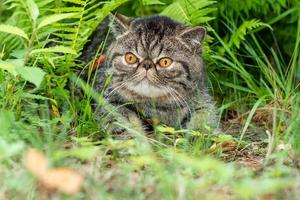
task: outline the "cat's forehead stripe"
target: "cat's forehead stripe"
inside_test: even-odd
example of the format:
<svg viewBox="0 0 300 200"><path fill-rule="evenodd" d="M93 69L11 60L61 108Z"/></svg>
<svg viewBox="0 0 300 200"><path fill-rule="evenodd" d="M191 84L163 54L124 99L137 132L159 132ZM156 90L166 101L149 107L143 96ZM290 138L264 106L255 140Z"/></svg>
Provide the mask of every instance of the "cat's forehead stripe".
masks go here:
<svg viewBox="0 0 300 200"><path fill-rule="evenodd" d="M142 19L138 19L133 22L133 25L134 29L140 31L144 29L145 30L146 29L156 35L158 35L162 38L165 35L172 35L176 29L181 28L185 27L184 26L174 21L167 17L163 16L153 16L151 17L150 17Z"/></svg>
<svg viewBox="0 0 300 200"><path fill-rule="evenodd" d="M139 41L135 41L141 44L140 47L143 49L135 48L138 50L141 50L136 52L141 52L142 54L147 53L152 53L157 54L157 52L151 52L154 51L157 47L158 51L158 56L162 51L160 46L156 46L166 37L172 36L176 36L175 35L176 30L184 28L183 27L183 25L179 24L179 23L172 20L167 17L163 16L153 16L155 17L150 17L142 19L137 19L131 23L133 32L135 33Z"/></svg>
<svg viewBox="0 0 300 200"><path fill-rule="evenodd" d="M158 37L156 37L154 41L153 39L153 41L150 45L149 50L152 51L154 50L154 47L155 49L160 41Z"/></svg>

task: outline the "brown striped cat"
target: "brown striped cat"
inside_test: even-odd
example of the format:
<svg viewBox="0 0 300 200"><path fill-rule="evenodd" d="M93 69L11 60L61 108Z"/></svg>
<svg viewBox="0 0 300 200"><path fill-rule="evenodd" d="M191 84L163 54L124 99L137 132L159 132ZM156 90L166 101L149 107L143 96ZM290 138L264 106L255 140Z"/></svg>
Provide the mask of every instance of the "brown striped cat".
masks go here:
<svg viewBox="0 0 300 200"><path fill-rule="evenodd" d="M186 26L167 17L163 16L155 16L139 18L129 18L122 15L118 14L113 17L112 29L114 36L114 40L110 45L106 55L106 75L112 75L111 81L105 92L105 98L112 104L117 106L126 104L119 111L130 120L135 120L156 119L161 123L178 128L201 129L208 127L215 128L217 124L215 107L212 98L209 94L205 81L206 77L202 55L202 45L206 32L205 28L200 26L192 27ZM103 73L98 73L97 79L101 80L105 79ZM96 86L97 90L101 90L103 86Z"/></svg>

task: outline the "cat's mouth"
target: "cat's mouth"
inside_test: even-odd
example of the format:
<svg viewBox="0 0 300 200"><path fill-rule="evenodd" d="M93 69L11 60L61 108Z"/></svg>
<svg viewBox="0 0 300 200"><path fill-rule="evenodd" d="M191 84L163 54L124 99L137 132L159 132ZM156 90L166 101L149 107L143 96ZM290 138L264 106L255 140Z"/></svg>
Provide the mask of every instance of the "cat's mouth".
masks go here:
<svg viewBox="0 0 300 200"><path fill-rule="evenodd" d="M130 81L126 84L127 89L141 96L146 97L155 98L165 96L167 93L164 88L159 85L157 81L158 79L154 73L155 73L155 71L145 70L140 70L139 69L138 74L134 80Z"/></svg>
<svg viewBox="0 0 300 200"><path fill-rule="evenodd" d="M143 81L147 81L151 83L148 76L146 74L139 82L139 83Z"/></svg>
<svg viewBox="0 0 300 200"><path fill-rule="evenodd" d="M164 96L165 94L165 93L162 89L152 85L152 84L148 83L150 82L146 80L147 81L141 81L140 83L136 84L128 84L127 88L132 91L142 96L151 97L157 97Z"/></svg>
<svg viewBox="0 0 300 200"><path fill-rule="evenodd" d="M151 77L150 77L146 75L138 81L136 82L129 83L127 84L127 88L131 91L138 94L142 96L149 97L160 97L165 95L166 93L166 91L162 88L156 85L151 81Z"/></svg>
<svg viewBox="0 0 300 200"><path fill-rule="evenodd" d="M137 84L144 82L146 82L151 85L156 86L154 81L153 80L153 74L152 76L151 72L146 71L140 74L140 78L137 80L136 81Z"/></svg>

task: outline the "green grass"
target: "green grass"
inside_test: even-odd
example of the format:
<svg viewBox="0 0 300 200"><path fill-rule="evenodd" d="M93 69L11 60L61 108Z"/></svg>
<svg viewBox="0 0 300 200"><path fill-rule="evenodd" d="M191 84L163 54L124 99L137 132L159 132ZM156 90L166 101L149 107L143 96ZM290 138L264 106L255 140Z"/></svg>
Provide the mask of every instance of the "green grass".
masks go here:
<svg viewBox="0 0 300 200"><path fill-rule="evenodd" d="M0 0L0 195L0 199L41 199L44 193L37 179L23 165L22 158L27 149L31 147L38 149L45 154L51 167L67 167L80 173L84 179L83 189L80 193L69 195L50 190L47 197L57 199L269 199L296 199L299 193L300 117L300 93L299 89L300 71L299 45L300 41L300 3L296 0L269 1L267 2L247 0L245 4L237 6L234 1L186 0L173 1L169 0L130 1L118 0L104 2L93 0L87 1L9 0ZM113 107L91 88L96 77L90 76L88 84L78 78L75 71L83 70L77 61L84 45L98 24L112 11L117 10L125 14L135 16L163 13L184 23L193 25L204 24L209 29L204 46L210 88L216 99L223 131L220 135L211 135L209 130L205 133L194 130L179 130L161 125L156 126L153 134L146 135L124 120ZM113 115L119 119L118 125L127 129L133 138L125 140L120 140L112 137L103 126L109 115ZM97 103L99 109L104 106L108 112L107 115L98 116L91 106L93 102ZM75 94L76 88L83 88L83 98ZM102 51L102 45L97 51ZM254 20L251 16L258 16ZM91 67L92 63L84 67Z"/></svg>

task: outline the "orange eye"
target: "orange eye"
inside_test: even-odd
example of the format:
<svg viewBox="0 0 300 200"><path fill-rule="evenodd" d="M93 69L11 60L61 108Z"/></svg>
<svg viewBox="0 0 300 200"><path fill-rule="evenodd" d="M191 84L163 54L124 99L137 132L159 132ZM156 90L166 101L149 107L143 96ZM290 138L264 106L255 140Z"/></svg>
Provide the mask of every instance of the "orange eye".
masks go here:
<svg viewBox="0 0 300 200"><path fill-rule="evenodd" d="M165 58L161 58L159 61L159 63L160 67L165 68L170 66L173 62L174 61L170 58L166 57Z"/></svg>
<svg viewBox="0 0 300 200"><path fill-rule="evenodd" d="M136 63L138 59L137 58L133 53L129 52L128 51L125 55L125 59L128 64L135 64Z"/></svg>

